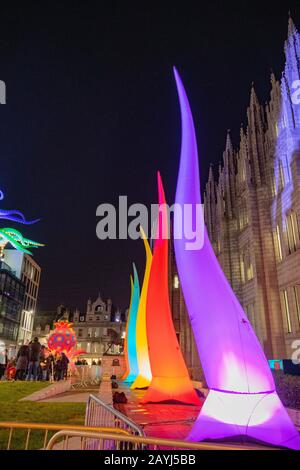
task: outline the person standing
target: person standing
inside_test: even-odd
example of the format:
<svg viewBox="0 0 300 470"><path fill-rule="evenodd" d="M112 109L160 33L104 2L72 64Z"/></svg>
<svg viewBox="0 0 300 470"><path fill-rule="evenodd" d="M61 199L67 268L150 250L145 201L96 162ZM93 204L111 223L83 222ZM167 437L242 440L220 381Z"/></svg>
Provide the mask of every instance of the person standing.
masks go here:
<svg viewBox="0 0 300 470"><path fill-rule="evenodd" d="M4 349L1 349L0 352L0 381L4 375L6 367L6 354Z"/></svg>
<svg viewBox="0 0 300 470"><path fill-rule="evenodd" d="M55 359L53 354L52 351L49 351L48 355L46 358L46 380L49 381L49 379L52 383L54 380L54 375Z"/></svg>
<svg viewBox="0 0 300 470"><path fill-rule="evenodd" d="M16 374L16 380L24 380L24 377L25 378L29 360L29 347L27 344L23 344L20 348L17 355Z"/></svg>
<svg viewBox="0 0 300 470"><path fill-rule="evenodd" d="M41 380L46 380L46 348L43 344L41 347L39 359L38 374L38 380L43 381Z"/></svg>
<svg viewBox="0 0 300 470"><path fill-rule="evenodd" d="M61 379L67 379L68 369L69 360L65 353L63 352L62 351L61 364L62 368L61 373Z"/></svg>
<svg viewBox="0 0 300 470"><path fill-rule="evenodd" d="M41 344L39 342L37 337L36 336L30 346L29 353L29 363L27 380L36 380L38 371L40 355L41 348Z"/></svg>

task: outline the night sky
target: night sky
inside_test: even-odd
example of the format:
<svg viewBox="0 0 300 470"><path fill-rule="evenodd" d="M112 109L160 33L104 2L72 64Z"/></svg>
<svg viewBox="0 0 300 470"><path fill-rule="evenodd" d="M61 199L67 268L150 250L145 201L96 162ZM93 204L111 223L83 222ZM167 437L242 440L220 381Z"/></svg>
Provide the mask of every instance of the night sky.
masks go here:
<svg viewBox="0 0 300 470"><path fill-rule="evenodd" d="M42 217L42 222L31 227L17 226L25 236L45 243L46 247L34 254L43 269L38 306L40 310L53 309L60 303L83 309L89 296L94 298L99 290L104 298L111 297L115 305L125 309L129 301L129 277L132 261L136 262L142 280L144 255L142 241L101 241L96 238L96 207L103 202L116 203L119 195L127 195L129 203L140 202L148 205L156 200L156 170L160 168L169 204L174 200L180 148L180 115L172 69L173 64L177 66L187 90L196 124L199 148L202 186L206 182L211 162L216 170L224 148L227 128L231 129L234 146L238 145L240 123L245 122L252 80L262 104L269 96L271 68L279 78L284 62L283 45L287 35L288 9L300 29L300 1L259 1L258 2L210 1L208 7L202 2L139 2L139 8L128 2L94 2L99 6L86 6L93 2L40 2L33 7L25 1L21 7L0 6L0 79L7 83L7 104L0 107L0 149L1 169L0 188L6 193L0 207L21 209L28 218Z"/></svg>

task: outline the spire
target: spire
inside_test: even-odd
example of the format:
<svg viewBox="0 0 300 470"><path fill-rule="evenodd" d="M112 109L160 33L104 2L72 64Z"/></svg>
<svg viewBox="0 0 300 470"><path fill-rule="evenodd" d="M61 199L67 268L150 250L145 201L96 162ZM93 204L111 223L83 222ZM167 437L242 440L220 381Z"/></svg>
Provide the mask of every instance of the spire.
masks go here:
<svg viewBox="0 0 300 470"><path fill-rule="evenodd" d="M233 148L231 139L230 134L230 129L228 129L227 132L226 142L226 146L225 151L231 154L233 153Z"/></svg>
<svg viewBox="0 0 300 470"><path fill-rule="evenodd" d="M258 106L259 106L259 102L257 97L254 85L254 82L252 82L251 86L250 103L250 107L253 107L253 105Z"/></svg>
<svg viewBox="0 0 300 470"><path fill-rule="evenodd" d="M214 182L214 177L213 173L212 164L210 164L209 172L209 176L208 181L210 182Z"/></svg>
<svg viewBox="0 0 300 470"><path fill-rule="evenodd" d="M288 38L290 38L293 34L297 33L297 30L293 20L291 16L291 12L289 11L288 28Z"/></svg>

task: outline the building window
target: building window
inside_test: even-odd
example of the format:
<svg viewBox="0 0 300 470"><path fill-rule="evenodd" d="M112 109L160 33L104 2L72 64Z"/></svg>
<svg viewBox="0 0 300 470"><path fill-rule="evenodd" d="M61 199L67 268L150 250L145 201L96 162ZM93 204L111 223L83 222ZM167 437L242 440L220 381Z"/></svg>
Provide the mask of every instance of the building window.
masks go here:
<svg viewBox="0 0 300 470"><path fill-rule="evenodd" d="M279 164L279 190L282 190L284 187L285 183L284 172L282 162L280 159Z"/></svg>
<svg viewBox="0 0 300 470"><path fill-rule="evenodd" d="M247 316L249 320L254 329L255 327L254 309L254 304L250 304L245 307L246 312Z"/></svg>
<svg viewBox="0 0 300 470"><path fill-rule="evenodd" d="M218 235L217 240L217 253L220 254L221 252L221 242L220 235Z"/></svg>
<svg viewBox="0 0 300 470"><path fill-rule="evenodd" d="M300 328L300 305L299 301L298 286L294 286L293 288L294 294L295 304L296 310L296 314L298 322L298 328Z"/></svg>
<svg viewBox="0 0 300 470"><path fill-rule="evenodd" d="M290 166L289 163L288 158L289 157L285 156L285 165L287 181L290 182L291 180Z"/></svg>
<svg viewBox="0 0 300 470"><path fill-rule="evenodd" d="M179 278L177 274L175 275L174 276L174 282L173 280L174 289L178 289L179 287Z"/></svg>
<svg viewBox="0 0 300 470"><path fill-rule="evenodd" d="M290 254L297 250L298 241L299 239L299 233L298 222L296 213L292 210L286 217L286 228L287 236L288 250L289 254Z"/></svg>
<svg viewBox="0 0 300 470"><path fill-rule="evenodd" d="M254 278L253 265L249 253L248 256L247 265L246 269L247 279L248 281L253 279Z"/></svg>
<svg viewBox="0 0 300 470"><path fill-rule="evenodd" d="M91 351L91 344L89 341L87 344L87 348L86 349L87 353L90 353Z"/></svg>
<svg viewBox="0 0 300 470"><path fill-rule="evenodd" d="M78 332L78 337L82 337L82 329L79 329Z"/></svg>
<svg viewBox="0 0 300 470"><path fill-rule="evenodd" d="M242 283L246 282L245 281L245 271L244 256L242 253L240 256L240 263L241 279Z"/></svg>
<svg viewBox="0 0 300 470"><path fill-rule="evenodd" d="M92 336L92 328L88 328L88 335L87 333L88 338L91 338Z"/></svg>
<svg viewBox="0 0 300 470"><path fill-rule="evenodd" d="M277 138L279 134L279 132L278 125L276 121L275 126L275 134Z"/></svg>
<svg viewBox="0 0 300 470"><path fill-rule="evenodd" d="M245 199L243 199L241 205L239 209L239 226L240 230L242 230L247 226L249 222L248 213L247 204Z"/></svg>
<svg viewBox="0 0 300 470"><path fill-rule="evenodd" d="M283 257L282 256L282 247L281 243L280 230L278 224L273 234L274 238L275 251L276 259L278 262L282 261Z"/></svg>
<svg viewBox="0 0 300 470"><path fill-rule="evenodd" d="M277 195L276 180L274 173L271 178L271 189L272 197L275 197Z"/></svg>
<svg viewBox="0 0 300 470"><path fill-rule="evenodd" d="M286 321L287 328L287 332L290 333L292 332L292 328L291 321L289 304L288 299L288 294L287 290L283 290L282 293L283 301L283 305Z"/></svg>
<svg viewBox="0 0 300 470"><path fill-rule="evenodd" d="M250 253L248 249L246 249L242 254L240 260L241 278L242 282L249 281L253 279L254 277L254 271Z"/></svg>
<svg viewBox="0 0 300 470"><path fill-rule="evenodd" d="M245 160L243 158L241 165L241 182L245 182L246 178Z"/></svg>

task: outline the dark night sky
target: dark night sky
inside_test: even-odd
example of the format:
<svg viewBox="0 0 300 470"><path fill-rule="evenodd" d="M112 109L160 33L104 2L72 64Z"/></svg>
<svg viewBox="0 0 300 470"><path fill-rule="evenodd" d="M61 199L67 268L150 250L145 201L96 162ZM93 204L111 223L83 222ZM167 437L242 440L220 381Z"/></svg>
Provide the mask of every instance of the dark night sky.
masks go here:
<svg viewBox="0 0 300 470"><path fill-rule="evenodd" d="M115 304L125 308L129 300L129 276L132 261L136 261L141 274L144 265L142 241L99 241L96 237L96 207L103 202L115 203L120 195L128 195L129 202L156 203L156 170L161 169L169 204L174 200L180 148L180 118L172 67L174 63L181 74L189 96L197 128L202 183L206 182L210 161L217 165L222 156L227 128L231 128L234 145L238 145L240 122L246 123L246 107L249 101L250 85L253 80L261 102L268 100L270 69L279 77L284 64L283 45L287 35L287 21L289 7L296 24L300 29L300 1L263 1L258 2L210 1L208 7L202 2L140 2L138 8L131 3L97 2L97 7L91 2L40 2L34 7L25 2L20 7L0 6L0 78L7 84L7 105L0 107L0 145L1 173L0 186L6 196L0 207L21 209L28 217L42 216L43 220L37 225L26 228L19 226L25 235L48 245L36 253L35 257L42 267L39 309L51 309L62 303L83 308L88 297L97 295L99 288L104 297L111 296Z"/></svg>

